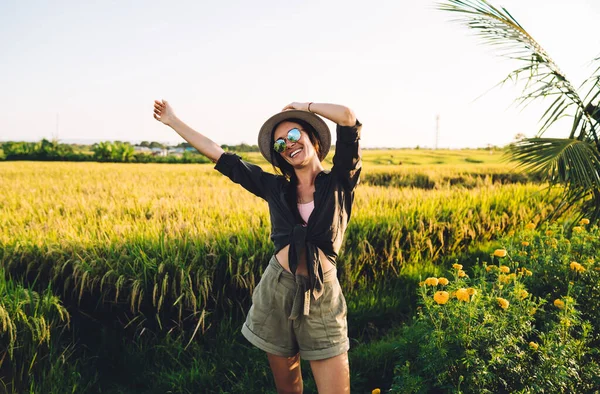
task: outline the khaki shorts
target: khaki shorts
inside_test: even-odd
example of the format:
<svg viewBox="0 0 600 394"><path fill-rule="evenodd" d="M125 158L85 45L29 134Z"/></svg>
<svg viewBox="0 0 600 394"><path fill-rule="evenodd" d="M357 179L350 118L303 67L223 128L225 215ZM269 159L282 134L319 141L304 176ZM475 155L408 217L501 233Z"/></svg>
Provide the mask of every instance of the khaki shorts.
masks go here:
<svg viewBox="0 0 600 394"><path fill-rule="evenodd" d="M295 320L290 319L294 297L298 297L296 290L297 282L308 278L293 275L282 267L274 255L254 291L252 297L253 303L241 331L248 341L260 349L277 356L288 357L294 356L299 352L301 358L308 360L323 360L349 351L349 342L347 332L347 305L337 277L337 270L333 268L324 274L324 293L316 301L312 295L310 299L309 315L305 315L301 311ZM299 292L300 297L304 298L304 292ZM303 308L305 300L300 300Z"/></svg>

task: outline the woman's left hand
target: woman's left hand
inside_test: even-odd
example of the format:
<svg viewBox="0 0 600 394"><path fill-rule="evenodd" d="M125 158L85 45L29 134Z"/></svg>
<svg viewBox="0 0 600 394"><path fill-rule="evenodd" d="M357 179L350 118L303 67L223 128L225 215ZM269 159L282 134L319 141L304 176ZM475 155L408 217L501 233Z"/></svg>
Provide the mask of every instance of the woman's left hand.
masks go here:
<svg viewBox="0 0 600 394"><path fill-rule="evenodd" d="M282 110L282 112L288 110L299 110L308 111L308 103L293 102L285 106Z"/></svg>

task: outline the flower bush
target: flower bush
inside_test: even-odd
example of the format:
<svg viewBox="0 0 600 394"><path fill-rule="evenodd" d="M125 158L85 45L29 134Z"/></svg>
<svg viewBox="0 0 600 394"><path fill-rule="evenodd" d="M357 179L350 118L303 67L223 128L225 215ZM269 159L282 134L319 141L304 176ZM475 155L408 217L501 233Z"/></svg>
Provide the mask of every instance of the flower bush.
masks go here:
<svg viewBox="0 0 600 394"><path fill-rule="evenodd" d="M411 324L406 326L398 346L399 361L396 366L392 392L412 393L431 392L521 392L526 393L549 392L589 392L600 386L600 356L595 347L598 329L600 289L595 250L600 250L598 229L588 230L583 220L568 240L563 230L557 226L536 230L535 225L528 225L525 229L502 240L502 248L490 252L491 264L477 263L467 276L461 264L454 264L446 282L438 278L429 278L419 286L420 303L419 312Z"/></svg>

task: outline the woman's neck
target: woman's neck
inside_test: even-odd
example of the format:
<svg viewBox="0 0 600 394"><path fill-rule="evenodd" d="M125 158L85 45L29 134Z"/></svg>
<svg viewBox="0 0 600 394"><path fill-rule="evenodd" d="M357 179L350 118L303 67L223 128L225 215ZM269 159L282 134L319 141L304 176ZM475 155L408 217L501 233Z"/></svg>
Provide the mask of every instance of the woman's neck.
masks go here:
<svg viewBox="0 0 600 394"><path fill-rule="evenodd" d="M323 166L321 164L317 159L308 165L301 168L294 168L299 186L312 186L317 175L324 170Z"/></svg>

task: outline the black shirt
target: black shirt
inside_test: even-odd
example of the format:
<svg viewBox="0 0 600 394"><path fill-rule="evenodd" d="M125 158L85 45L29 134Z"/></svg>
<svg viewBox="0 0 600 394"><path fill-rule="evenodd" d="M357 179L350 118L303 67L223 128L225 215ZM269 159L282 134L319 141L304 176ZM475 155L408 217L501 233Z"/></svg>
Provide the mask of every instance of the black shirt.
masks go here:
<svg viewBox="0 0 600 394"><path fill-rule="evenodd" d="M323 273L317 248L323 251L329 260L335 265L336 261L350 217L354 196L354 190L359 181L362 164L359 143L362 124L357 120L354 126L336 126L337 138L332 171L321 171L315 179L314 208L305 227L299 222L287 202L287 194L290 189L290 183L284 176L271 174L262 170L259 166L246 162L234 153L224 152L213 167L255 195L267 201L269 207L272 230L271 237L276 249L276 253L289 244L289 258L290 270L295 273L300 252L305 247L310 288L316 300L323 294Z"/></svg>

